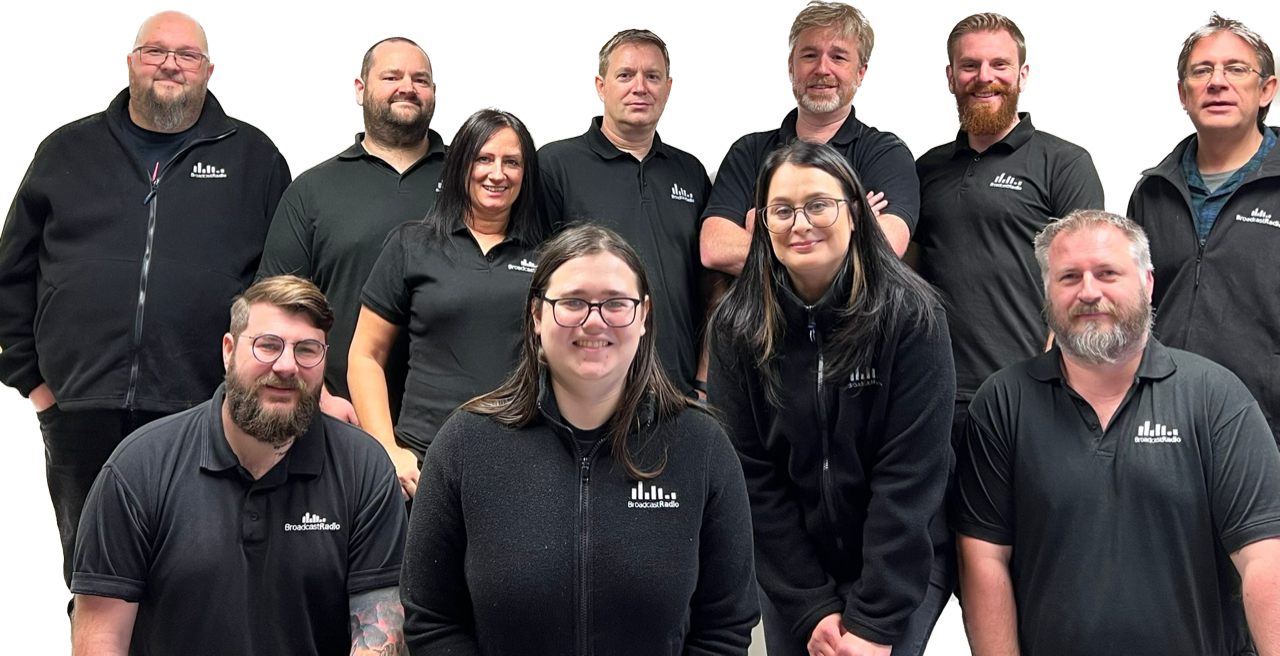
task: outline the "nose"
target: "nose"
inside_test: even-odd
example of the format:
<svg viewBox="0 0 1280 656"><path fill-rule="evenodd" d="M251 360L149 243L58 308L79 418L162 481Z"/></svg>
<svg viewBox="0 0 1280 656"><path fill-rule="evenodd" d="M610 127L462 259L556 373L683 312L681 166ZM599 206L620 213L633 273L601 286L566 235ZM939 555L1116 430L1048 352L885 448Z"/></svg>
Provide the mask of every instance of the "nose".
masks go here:
<svg viewBox="0 0 1280 656"><path fill-rule="evenodd" d="M1226 80L1225 66L1219 66L1215 65L1212 72L1209 82L1210 86L1219 87L1224 87L1228 85L1227 78Z"/></svg>
<svg viewBox="0 0 1280 656"><path fill-rule="evenodd" d="M159 68L169 70L181 70L178 65L177 54L171 51L166 53L164 59L158 67Z"/></svg>
<svg viewBox="0 0 1280 656"><path fill-rule="evenodd" d="M1083 276L1079 290L1078 297L1081 301L1088 302L1094 302L1101 298L1101 294L1100 285L1091 274L1087 273Z"/></svg>
<svg viewBox="0 0 1280 656"><path fill-rule="evenodd" d="M289 377L296 375L299 368L296 361L294 347L291 345L286 344L280 355L272 364L272 371L278 375Z"/></svg>
<svg viewBox="0 0 1280 656"><path fill-rule="evenodd" d="M995 78L994 69L989 63L984 62L979 68L978 73L978 80L985 84L992 82Z"/></svg>
<svg viewBox="0 0 1280 656"><path fill-rule="evenodd" d="M603 320L602 307L594 306L588 308L588 312L582 325L585 329L589 324L594 328L601 329L605 328L609 325Z"/></svg>

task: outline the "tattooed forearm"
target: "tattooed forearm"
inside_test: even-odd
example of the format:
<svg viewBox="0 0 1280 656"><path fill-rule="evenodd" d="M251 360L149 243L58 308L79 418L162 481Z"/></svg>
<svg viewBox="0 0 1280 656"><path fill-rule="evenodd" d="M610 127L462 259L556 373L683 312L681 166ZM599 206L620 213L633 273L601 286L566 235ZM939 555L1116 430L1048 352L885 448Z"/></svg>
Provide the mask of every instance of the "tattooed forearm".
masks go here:
<svg viewBox="0 0 1280 656"><path fill-rule="evenodd" d="M387 587L351 595L349 599L350 624L352 639L351 656L408 656L408 649L405 643L403 632L404 613L397 587Z"/></svg>

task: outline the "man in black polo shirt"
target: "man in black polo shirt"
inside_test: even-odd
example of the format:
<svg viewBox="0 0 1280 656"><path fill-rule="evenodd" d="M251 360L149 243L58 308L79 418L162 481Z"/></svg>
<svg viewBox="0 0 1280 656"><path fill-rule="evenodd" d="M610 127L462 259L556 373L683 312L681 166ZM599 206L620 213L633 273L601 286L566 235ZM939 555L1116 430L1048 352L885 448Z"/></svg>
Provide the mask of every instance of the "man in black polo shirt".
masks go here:
<svg viewBox="0 0 1280 656"><path fill-rule="evenodd" d="M89 495L75 554L73 644L75 654L405 654L398 586L406 520L394 470L382 447L367 434L317 411L325 358L325 338L334 316L322 293L307 280L282 275L255 283L231 307L231 328L221 343L227 378L210 401L134 432L111 456Z"/></svg>
<svg viewBox="0 0 1280 656"><path fill-rule="evenodd" d="M1235 372L1257 399L1280 446L1280 285L1276 284L1276 261L1280 248L1280 148L1276 147L1280 130L1263 124L1277 91L1274 55L1262 37L1239 22L1214 15L1185 40L1177 62L1180 102L1196 130L1157 166L1144 172L1130 199L1128 215L1150 232L1156 279L1154 302L1157 309L1156 332L1164 343L1203 355Z"/></svg>
<svg viewBox="0 0 1280 656"><path fill-rule="evenodd" d="M1150 337L1152 272L1148 241L1141 228L1126 218L1096 210L1079 210L1048 226L1034 241L1045 287L1045 313L1056 340L1053 350L997 372L982 385L970 407L966 454L961 458L956 513L965 621L974 654L1280 654L1280 458L1256 400L1230 371L1197 355L1166 347Z"/></svg>
<svg viewBox="0 0 1280 656"><path fill-rule="evenodd" d="M845 156L872 195L881 228L893 249L901 256L905 251L919 211L919 191L912 155L904 143L893 134L868 127L856 118L851 102L862 81L874 43L874 33L861 11L842 3L813 0L798 15L790 29L788 69L798 107L786 116L779 129L745 135L734 143L721 164L711 196L704 211L700 237L701 260L705 267L738 276L747 255L754 218L752 199L759 168L770 151L797 138L830 145Z"/></svg>
<svg viewBox="0 0 1280 656"><path fill-rule="evenodd" d="M355 81L355 101L363 107L365 133L357 134L353 146L300 175L284 194L268 234L258 277L292 274L312 279L332 302L335 312L322 406L328 413L355 422L347 381L347 357L360 309L360 292L391 229L404 222L422 219L434 204L446 150L442 137L428 127L435 109L435 86L431 64L424 50L408 38L394 37L377 42L365 53L359 77ZM387 358L388 394L393 417L398 415L407 370L408 338L402 335Z"/></svg>
<svg viewBox="0 0 1280 656"><path fill-rule="evenodd" d="M966 17L955 26L948 37L948 86L956 98L961 127L955 141L930 150L916 164L920 182L920 216L913 238L920 250L918 270L936 287L946 301L957 375L954 441L962 439L968 401L987 376L999 369L1045 350L1047 330L1041 317L1043 296L1031 241L1051 220L1075 209L1103 208L1103 188L1089 154L1082 148L1034 128L1029 114L1017 112L1017 101L1029 75L1024 37L1014 22L1000 14L986 13Z"/></svg>
<svg viewBox="0 0 1280 656"><path fill-rule="evenodd" d="M699 287L704 271L698 258L698 225L711 188L704 166L693 156L662 142L656 130L671 89L668 52L664 41L648 30L626 29L613 36L600 51L596 90L604 106L604 116L594 118L585 135L544 145L538 153L543 183L541 196L544 216L555 231L575 222L594 221L618 232L637 250L653 283L659 355L672 381L684 392L705 391L705 361L700 356L698 337L705 315Z"/></svg>

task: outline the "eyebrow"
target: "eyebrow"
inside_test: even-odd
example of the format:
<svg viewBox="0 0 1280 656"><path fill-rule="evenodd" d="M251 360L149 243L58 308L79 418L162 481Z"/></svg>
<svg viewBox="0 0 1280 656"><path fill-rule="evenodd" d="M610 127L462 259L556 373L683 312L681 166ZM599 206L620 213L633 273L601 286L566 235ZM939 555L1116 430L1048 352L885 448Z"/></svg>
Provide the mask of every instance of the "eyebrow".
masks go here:
<svg viewBox="0 0 1280 656"><path fill-rule="evenodd" d="M613 289L600 291L598 294L606 298L623 297L632 297L632 293ZM583 295L590 295L586 290L578 288L564 292L560 298L579 298Z"/></svg>

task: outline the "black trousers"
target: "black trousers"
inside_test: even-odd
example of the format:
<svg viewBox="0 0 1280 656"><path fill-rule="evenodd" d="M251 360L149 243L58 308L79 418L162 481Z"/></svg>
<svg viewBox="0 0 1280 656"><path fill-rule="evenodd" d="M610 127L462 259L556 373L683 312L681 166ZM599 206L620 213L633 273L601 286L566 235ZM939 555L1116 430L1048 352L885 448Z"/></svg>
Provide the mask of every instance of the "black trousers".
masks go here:
<svg viewBox="0 0 1280 656"><path fill-rule="evenodd" d="M166 415L159 413L118 410L93 410L64 412L55 405L37 414L45 446L46 477L63 549L63 573L66 584L70 586L76 537L85 502L93 483L106 460L125 437L141 426Z"/></svg>

